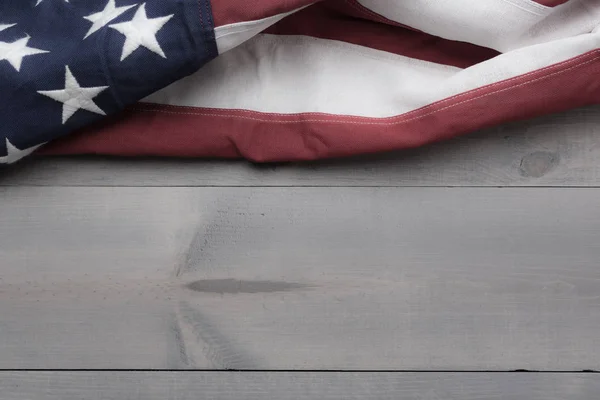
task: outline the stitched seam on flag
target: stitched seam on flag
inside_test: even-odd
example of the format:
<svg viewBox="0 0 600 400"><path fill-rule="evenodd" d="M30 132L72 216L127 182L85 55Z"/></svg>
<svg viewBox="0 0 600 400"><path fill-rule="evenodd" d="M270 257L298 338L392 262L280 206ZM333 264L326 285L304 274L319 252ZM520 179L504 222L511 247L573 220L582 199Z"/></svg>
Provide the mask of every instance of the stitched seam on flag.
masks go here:
<svg viewBox="0 0 600 400"><path fill-rule="evenodd" d="M247 28L228 32L216 35L215 38L218 39L235 34L244 33L250 31L251 31L256 27L249 27Z"/></svg>
<svg viewBox="0 0 600 400"><path fill-rule="evenodd" d="M237 28L241 28L231 32L244 32L250 30L254 28L262 23L267 22L273 18L271 17L267 17L257 20L245 21L237 23L220 26L215 29L217 31L227 31L223 35L227 34L228 29ZM221 37L218 34L217 37Z"/></svg>
<svg viewBox="0 0 600 400"><path fill-rule="evenodd" d="M207 1L204 2L206 14L206 18L210 18L210 15L209 2ZM207 22L208 24L208 21ZM214 29L213 30L214 32Z"/></svg>
<svg viewBox="0 0 600 400"><path fill-rule="evenodd" d="M217 39L233 34L244 33L255 29L263 23L267 23L272 20L274 20L273 17L267 17L257 20L245 21L237 23L220 26L215 28L216 38ZM309 6L304 6L289 12L276 15L275 17L279 17L284 18L287 16L300 11L308 7ZM224 31L223 34L219 32ZM231 31L228 29L233 29Z"/></svg>
<svg viewBox="0 0 600 400"><path fill-rule="evenodd" d="M547 6L538 2L535 0L520 0L522 2L526 3L528 6L536 8L540 10L545 11L551 10L554 8L550 6ZM511 0L513 1L515 0Z"/></svg>
<svg viewBox="0 0 600 400"><path fill-rule="evenodd" d="M106 85L104 85L109 87L109 91L112 95L113 100L116 102L119 109L123 109L126 105L121 99L121 95L118 91L118 86L114 84L113 76L110 72L110 68L105 49L109 47L108 41L109 31L108 29L99 32L96 50L100 59L100 64L101 72L105 80Z"/></svg>
<svg viewBox="0 0 600 400"><path fill-rule="evenodd" d="M201 30L204 32L205 31L204 24L203 20L202 3L203 0L197 0L198 4L198 9L199 13Z"/></svg>
<svg viewBox="0 0 600 400"><path fill-rule="evenodd" d="M509 0L500 0L515 7L535 15L539 16L543 16L547 15L545 13L552 10L552 8L544 6L540 4L533 2L529 2L525 0L525 3L532 7L537 9L541 12L543 12L544 13L539 13L532 9L526 8L524 5L526 4L519 4L513 1Z"/></svg>
<svg viewBox="0 0 600 400"><path fill-rule="evenodd" d="M402 119L401 121L385 122L350 121L346 120L307 119L291 121L287 120L278 120L259 118L230 114L226 114L195 112L186 112L172 111L148 108L142 108L132 107L131 110L145 112L155 112L171 114L206 116L236 118L251 120L262 122L283 123L303 123L310 122L339 123L359 125L375 125L384 126L401 124L421 119L458 106L500 93L531 84L554 76L559 75L574 69L591 63L600 59L600 56L596 56L591 59L574 65L568 68L534 79L515 85L456 103L450 105L416 117L405 119L405 117L419 110L404 114L400 116L392 117L385 119ZM468 93L440 102L429 105L424 108L427 108L466 96ZM509 81L499 83L482 88L478 91L504 84ZM511 79L512 80L524 77L532 73ZM344 118L369 118L367 117L349 117ZM578 58L590 56L588 54ZM274 114L280 116L282 116L286 114ZM592 52L596 54L599 50ZM247 110L238 110L241 111L249 111ZM553 66L555 67L563 63ZM258 112L253 112L259 114Z"/></svg>
<svg viewBox="0 0 600 400"><path fill-rule="evenodd" d="M536 0L522 0L534 7L537 7L541 9L551 9L555 7L556 6L552 6L546 5L541 3ZM566 0L568 1L570 0Z"/></svg>

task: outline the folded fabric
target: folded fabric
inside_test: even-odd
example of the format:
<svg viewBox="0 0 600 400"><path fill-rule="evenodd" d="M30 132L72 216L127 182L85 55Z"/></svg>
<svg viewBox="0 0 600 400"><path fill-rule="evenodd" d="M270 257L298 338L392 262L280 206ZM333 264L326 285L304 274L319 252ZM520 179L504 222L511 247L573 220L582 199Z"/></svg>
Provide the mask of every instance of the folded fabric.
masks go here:
<svg viewBox="0 0 600 400"><path fill-rule="evenodd" d="M600 0L168 0L0 0L0 163L11 163L35 151L47 154L91 154L247 158L257 162L301 160L345 156L419 146L498 124L600 103Z"/></svg>

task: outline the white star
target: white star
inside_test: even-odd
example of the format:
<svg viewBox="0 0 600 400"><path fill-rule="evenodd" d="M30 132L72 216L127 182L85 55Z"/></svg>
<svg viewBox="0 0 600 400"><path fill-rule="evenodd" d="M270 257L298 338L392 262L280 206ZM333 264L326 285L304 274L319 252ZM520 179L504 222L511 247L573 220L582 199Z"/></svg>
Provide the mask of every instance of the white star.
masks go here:
<svg viewBox="0 0 600 400"><path fill-rule="evenodd" d="M0 31L6 30L7 29L16 25L17 24L0 24Z"/></svg>
<svg viewBox="0 0 600 400"><path fill-rule="evenodd" d="M166 59L166 57L156 38L158 32L173 16L173 14L167 16L149 19L146 14L145 3L143 3L138 9L131 21L109 25L112 28L123 34L126 38L122 52L121 62L141 46L142 46Z"/></svg>
<svg viewBox="0 0 600 400"><path fill-rule="evenodd" d="M87 20L93 23L92 27L89 30L84 38L84 39L108 24L110 22L131 8L135 7L135 5L124 6L120 7L116 7L115 0L108 0L108 3L102 11L83 17Z"/></svg>
<svg viewBox="0 0 600 400"><path fill-rule="evenodd" d="M33 7L37 7L43 0L37 0L37 2L35 6ZM63 0L67 3L70 1L68 0Z"/></svg>
<svg viewBox="0 0 600 400"><path fill-rule="evenodd" d="M21 150L16 147L10 142L8 138L5 139L6 149L7 155L0 157L0 164L11 164L32 153L40 147L46 143L44 143L25 149Z"/></svg>
<svg viewBox="0 0 600 400"><path fill-rule="evenodd" d="M68 66L66 66L65 83L65 89L60 90L38 91L38 93L51 98L63 104L62 123L65 124L70 117L79 109L83 109L101 115L107 114L94 103L93 98L109 87L107 86L93 87L85 88L81 87L71 72Z"/></svg>
<svg viewBox="0 0 600 400"><path fill-rule="evenodd" d="M0 41L0 61L5 60L9 62L14 67L16 71L20 71L22 61L24 57L44 53L48 53L48 51L33 48L26 46L31 37L27 36L10 43Z"/></svg>

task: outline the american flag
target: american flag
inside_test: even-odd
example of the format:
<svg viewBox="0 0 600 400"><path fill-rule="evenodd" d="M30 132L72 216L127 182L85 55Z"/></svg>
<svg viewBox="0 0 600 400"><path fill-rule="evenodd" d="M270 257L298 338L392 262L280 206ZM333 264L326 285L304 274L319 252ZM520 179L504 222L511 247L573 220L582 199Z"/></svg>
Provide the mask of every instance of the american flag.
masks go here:
<svg viewBox="0 0 600 400"><path fill-rule="evenodd" d="M0 164L12 163L36 151L47 154L92 154L246 158L256 161L283 161L345 156L418 146L499 124L600 102L600 0L106 0L0 0Z"/></svg>

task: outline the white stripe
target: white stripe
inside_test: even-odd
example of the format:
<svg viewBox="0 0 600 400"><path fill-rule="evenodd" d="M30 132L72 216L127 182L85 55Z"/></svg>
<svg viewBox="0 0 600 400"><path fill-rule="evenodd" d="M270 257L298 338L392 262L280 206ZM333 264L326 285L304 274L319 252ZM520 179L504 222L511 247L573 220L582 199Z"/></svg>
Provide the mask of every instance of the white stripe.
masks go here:
<svg viewBox="0 0 600 400"><path fill-rule="evenodd" d="M148 97L145 101L172 105L229 109L240 109L283 114L314 112L371 117L388 117L402 114L457 94L536 70L574 57L600 47L600 33L588 34L513 51L464 70L456 68L418 60L343 42L299 36L278 36L261 34L238 48L219 57L196 73Z"/></svg>
<svg viewBox="0 0 600 400"><path fill-rule="evenodd" d="M307 7L305 6L289 12L276 15L259 20L251 21L247 21L220 26L214 29L217 46L219 54L221 54L234 48L245 42L269 27L286 17Z"/></svg>
<svg viewBox="0 0 600 400"><path fill-rule="evenodd" d="M387 0L357 0L365 7L389 19L446 39L464 41L504 52L523 47L590 32L600 24L600 2L596 0L571 0L565 4L553 8L541 5L530 0L407 0L400 1Z"/></svg>

